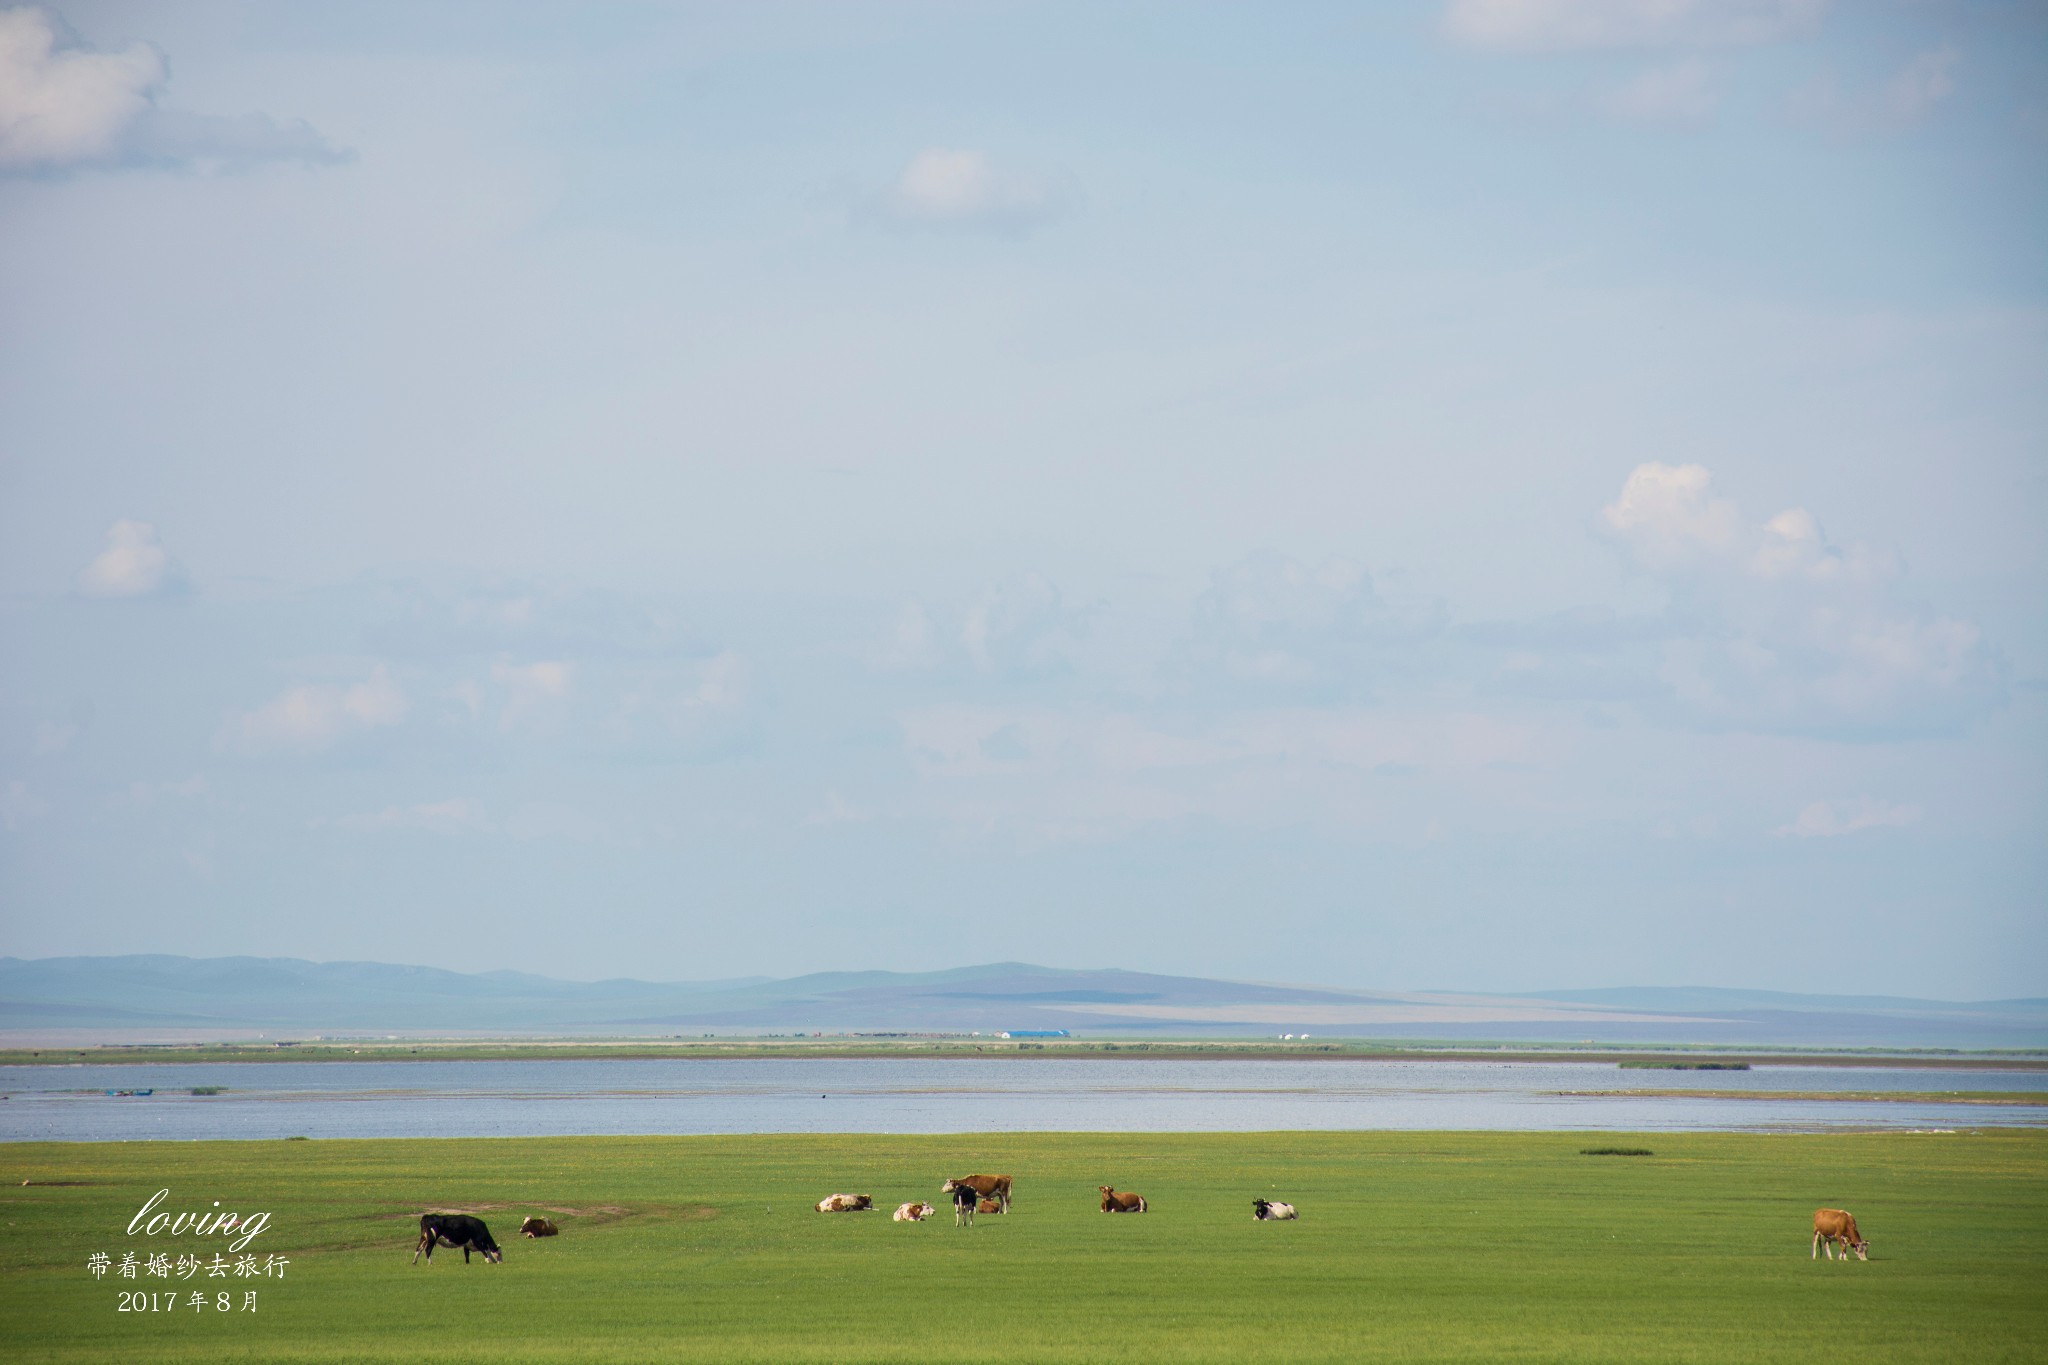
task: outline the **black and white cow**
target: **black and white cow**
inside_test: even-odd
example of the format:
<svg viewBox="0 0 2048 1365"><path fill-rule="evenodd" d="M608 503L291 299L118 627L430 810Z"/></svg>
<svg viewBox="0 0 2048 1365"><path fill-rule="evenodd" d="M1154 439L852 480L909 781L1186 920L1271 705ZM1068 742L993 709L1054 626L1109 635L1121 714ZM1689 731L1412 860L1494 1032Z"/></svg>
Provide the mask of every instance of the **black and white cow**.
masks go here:
<svg viewBox="0 0 2048 1365"><path fill-rule="evenodd" d="M1253 1202L1255 1221L1282 1221L1298 1219L1298 1210L1291 1204L1255 1198Z"/></svg>
<svg viewBox="0 0 2048 1365"><path fill-rule="evenodd" d="M502 1252L482 1220L469 1215L445 1213L427 1213L420 1217L420 1236L413 1260L417 1265L421 1252L425 1252L430 1265L435 1244L462 1249L466 1265L472 1250L480 1252L488 1263L502 1262Z"/></svg>

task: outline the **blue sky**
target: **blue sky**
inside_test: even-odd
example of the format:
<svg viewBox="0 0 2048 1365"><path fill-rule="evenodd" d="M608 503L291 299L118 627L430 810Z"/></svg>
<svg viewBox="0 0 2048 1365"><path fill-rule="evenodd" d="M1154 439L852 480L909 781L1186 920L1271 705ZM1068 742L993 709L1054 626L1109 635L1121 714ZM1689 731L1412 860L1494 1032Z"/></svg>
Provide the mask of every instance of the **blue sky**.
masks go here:
<svg viewBox="0 0 2048 1365"><path fill-rule="evenodd" d="M2048 252L2048 18L2029 4L1792 0L1458 0L1401 6L973 5L68 5L0 10L0 931L0 953L253 953L672 979L1024 960L1393 988L1707 984L1976 998L2048 993L2048 612Z"/></svg>

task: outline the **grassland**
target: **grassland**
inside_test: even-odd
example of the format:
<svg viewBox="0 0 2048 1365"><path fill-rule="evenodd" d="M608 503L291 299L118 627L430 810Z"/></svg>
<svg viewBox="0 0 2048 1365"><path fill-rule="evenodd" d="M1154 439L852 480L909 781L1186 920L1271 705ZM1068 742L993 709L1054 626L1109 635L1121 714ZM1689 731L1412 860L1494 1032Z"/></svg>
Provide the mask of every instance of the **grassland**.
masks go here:
<svg viewBox="0 0 2048 1365"><path fill-rule="evenodd" d="M1655 1153L1626 1160L1582 1155L1586 1134L1015 1135L75 1144L0 1146L0 1359L30 1361L494 1362L815 1361L1809 1361L1817 1353L1865 1361L2037 1361L2048 1326L2048 1132L1978 1134L1618 1135ZM250 1249L290 1258L285 1280L257 1282L257 1312L117 1314L117 1291L162 1283L90 1277L93 1251L192 1249L122 1232L150 1192L167 1186L175 1207L267 1209L272 1224ZM1016 1210L968 1228L890 1223L887 1213L820 1216L808 1206L828 1191L870 1192L879 1204L935 1195L942 1177L973 1169L1015 1174ZM418 1211L462 1207L485 1215L509 1251L504 1265L409 1264ZM1850 1207L1872 1244L1872 1261L1844 1266L1808 1260L1808 1216L1817 1205ZM1096 1185L1142 1191L1153 1212L1115 1218L1096 1213ZM1300 1223L1254 1224L1254 1194L1298 1202ZM555 1216L561 1237L524 1243L511 1236L524 1213Z"/></svg>

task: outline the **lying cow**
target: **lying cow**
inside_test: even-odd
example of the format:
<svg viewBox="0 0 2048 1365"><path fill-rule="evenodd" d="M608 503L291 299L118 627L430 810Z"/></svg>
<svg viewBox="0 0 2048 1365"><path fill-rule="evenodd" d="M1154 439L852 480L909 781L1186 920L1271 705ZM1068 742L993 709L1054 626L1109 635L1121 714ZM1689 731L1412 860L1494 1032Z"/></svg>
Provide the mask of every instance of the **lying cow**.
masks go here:
<svg viewBox="0 0 2048 1365"><path fill-rule="evenodd" d="M429 1265L436 1244L463 1250L465 1265L469 1262L471 1249L481 1253L488 1263L502 1262L502 1253L483 1221L470 1215L442 1213L429 1213L421 1215L419 1240L412 1263L418 1264L421 1252L425 1252Z"/></svg>
<svg viewBox="0 0 2048 1365"><path fill-rule="evenodd" d="M956 1214L956 1226L972 1226L978 1203L977 1193L971 1186L949 1182Z"/></svg>
<svg viewBox="0 0 2048 1365"><path fill-rule="evenodd" d="M976 1212L983 1214L999 1214L1004 1212L1004 1207L999 1200L986 1198L978 1200Z"/></svg>
<svg viewBox="0 0 2048 1365"><path fill-rule="evenodd" d="M520 1227L520 1235L530 1238L552 1237L559 1235L559 1228L550 1220L538 1217L526 1217Z"/></svg>
<svg viewBox="0 0 2048 1365"><path fill-rule="evenodd" d="M1813 1238L1810 1251L1810 1260L1817 1256L1822 1245L1826 1245L1828 1259L1835 1260L1835 1243L1841 1243L1841 1260L1845 1265L1852 1250L1859 1260L1867 1261L1867 1241L1861 1236L1853 1216L1845 1210L1822 1208L1815 1211L1813 1218Z"/></svg>
<svg viewBox="0 0 2048 1365"><path fill-rule="evenodd" d="M973 1191L978 1198L997 1200L1001 1206L1000 1212L1007 1213L1010 1204L1011 1186L1012 1181L1010 1175L981 1175L977 1174L948 1180L942 1187L942 1193L955 1194L958 1188L964 1187Z"/></svg>
<svg viewBox="0 0 2048 1365"><path fill-rule="evenodd" d="M1102 1196L1100 1210L1105 1213L1143 1213L1148 1211L1147 1201L1140 1195L1132 1193L1118 1193L1110 1186L1106 1185L1098 1188Z"/></svg>
<svg viewBox="0 0 2048 1365"><path fill-rule="evenodd" d="M1291 1204L1255 1198L1252 1202L1256 1221L1277 1221L1298 1220L1298 1210Z"/></svg>
<svg viewBox="0 0 2048 1365"><path fill-rule="evenodd" d="M864 1194L831 1194L817 1203L816 1210L822 1213L830 1213L873 1210L872 1196Z"/></svg>
<svg viewBox="0 0 2048 1365"><path fill-rule="evenodd" d="M921 1222L936 1213L936 1206L926 1202L908 1202L899 1206L892 1216L893 1221Z"/></svg>

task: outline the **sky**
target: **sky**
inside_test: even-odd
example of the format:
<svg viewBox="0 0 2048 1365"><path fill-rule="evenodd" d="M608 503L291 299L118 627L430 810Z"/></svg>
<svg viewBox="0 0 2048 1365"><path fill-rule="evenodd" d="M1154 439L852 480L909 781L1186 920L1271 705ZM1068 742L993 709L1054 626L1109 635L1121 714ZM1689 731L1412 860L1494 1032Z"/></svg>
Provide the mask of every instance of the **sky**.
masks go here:
<svg viewBox="0 0 2048 1365"><path fill-rule="evenodd" d="M1382 5L1012 4L76 4L0 9L0 954L253 954L672 980L1019 961L1388 989L1524 990L1674 984L1975 999L2048 994L2048 12L1989 0L1450 0Z"/></svg>

